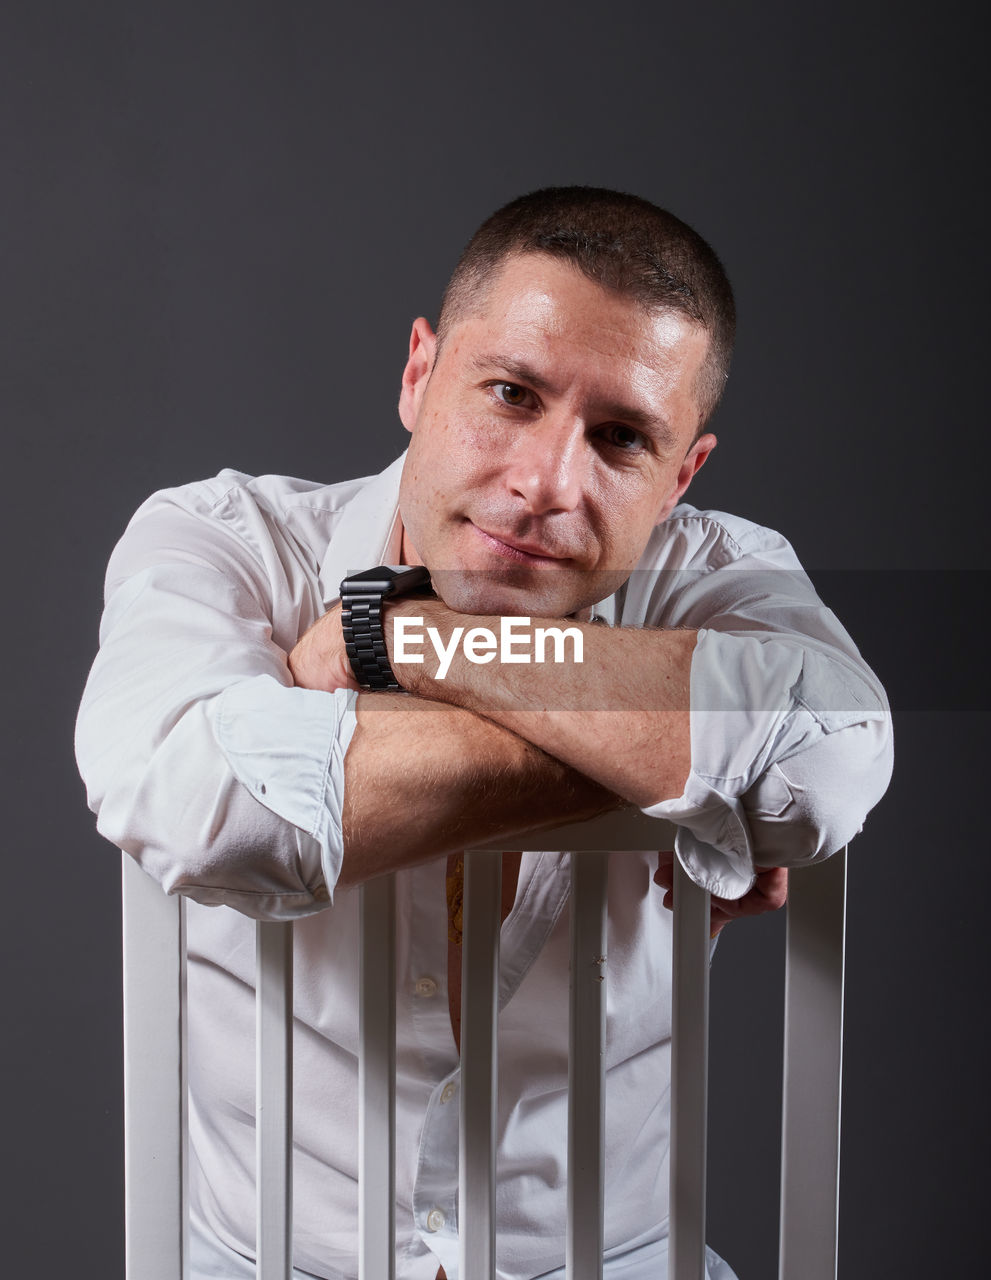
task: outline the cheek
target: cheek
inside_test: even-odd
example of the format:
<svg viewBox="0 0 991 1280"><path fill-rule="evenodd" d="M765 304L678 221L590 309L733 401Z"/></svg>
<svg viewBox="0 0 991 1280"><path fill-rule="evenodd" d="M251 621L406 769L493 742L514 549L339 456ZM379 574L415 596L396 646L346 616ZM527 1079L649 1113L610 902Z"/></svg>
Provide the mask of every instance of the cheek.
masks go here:
<svg viewBox="0 0 991 1280"><path fill-rule="evenodd" d="M653 485L641 478L627 475L620 484L610 482L599 486L594 501L601 544L611 563L633 565L639 559L655 526L662 502Z"/></svg>
<svg viewBox="0 0 991 1280"><path fill-rule="evenodd" d="M501 424L495 423L478 413L453 412L446 414L438 413L427 422L422 455L427 479L468 486L487 483L505 465L511 440Z"/></svg>
<svg viewBox="0 0 991 1280"><path fill-rule="evenodd" d="M470 413L458 414L449 428L448 438L452 446L464 451L463 462L470 467L473 459L485 456L504 457L514 437L507 426L478 412Z"/></svg>
<svg viewBox="0 0 991 1280"><path fill-rule="evenodd" d="M404 481L404 509L413 517L415 512L440 516L458 506L464 494L485 485L493 470L498 449L494 447L492 435L481 422L437 412L421 421L410 442Z"/></svg>

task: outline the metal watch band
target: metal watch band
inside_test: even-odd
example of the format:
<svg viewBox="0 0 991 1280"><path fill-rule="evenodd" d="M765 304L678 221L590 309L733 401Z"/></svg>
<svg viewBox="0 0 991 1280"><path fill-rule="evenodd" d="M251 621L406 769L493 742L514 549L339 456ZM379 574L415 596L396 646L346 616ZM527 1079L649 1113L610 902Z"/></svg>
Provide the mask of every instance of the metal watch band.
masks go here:
<svg viewBox="0 0 991 1280"><path fill-rule="evenodd" d="M342 613L341 618L345 647L353 673L361 686L366 689L399 692L404 691L390 665L383 627L383 600L388 597L430 588L429 574L421 567L380 567L347 577L341 584Z"/></svg>
<svg viewBox="0 0 991 1280"><path fill-rule="evenodd" d="M342 628L347 654L356 678L363 687L374 690L400 691L402 687L396 679L389 661L382 624L382 595L352 598L342 611Z"/></svg>

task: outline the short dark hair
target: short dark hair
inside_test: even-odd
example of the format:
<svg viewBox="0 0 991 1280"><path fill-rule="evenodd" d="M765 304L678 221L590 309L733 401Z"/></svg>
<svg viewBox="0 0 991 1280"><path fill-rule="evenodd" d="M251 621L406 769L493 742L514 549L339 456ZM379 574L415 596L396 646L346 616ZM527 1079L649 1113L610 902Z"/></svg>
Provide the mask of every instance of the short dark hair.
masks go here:
<svg viewBox="0 0 991 1280"><path fill-rule="evenodd" d="M698 435L717 406L728 376L735 331L735 308L730 284L718 257L702 237L674 215L635 195L600 188L575 186L547 188L519 197L489 216L468 243L444 292L438 324L438 351L452 326L472 307L477 307L490 278L510 255L540 253L568 260L598 285L626 295L648 310L680 312L709 333L709 349L695 389L700 412Z"/></svg>

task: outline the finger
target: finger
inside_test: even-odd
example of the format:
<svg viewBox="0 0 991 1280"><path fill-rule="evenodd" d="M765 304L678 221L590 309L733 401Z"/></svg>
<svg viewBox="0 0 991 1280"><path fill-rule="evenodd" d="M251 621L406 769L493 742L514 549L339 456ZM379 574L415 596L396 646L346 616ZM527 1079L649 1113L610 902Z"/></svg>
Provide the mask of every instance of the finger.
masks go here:
<svg viewBox="0 0 991 1280"><path fill-rule="evenodd" d="M726 901L720 900L719 906L724 912L728 919L736 919L746 917L751 917L763 914L771 910L766 901L759 895L748 894L736 901Z"/></svg>
<svg viewBox="0 0 991 1280"><path fill-rule="evenodd" d="M788 872L786 868L774 868L759 873L756 888L758 892L766 901L768 910L775 910L784 906L787 900L788 890Z"/></svg>
<svg viewBox="0 0 991 1280"><path fill-rule="evenodd" d="M754 887L761 891L763 895L776 902L777 906L784 906L787 898L787 867L757 867L757 882Z"/></svg>
<svg viewBox="0 0 991 1280"><path fill-rule="evenodd" d="M719 899L712 900L734 918L741 916L753 916L779 909L786 904L787 896L787 870L780 868L776 868L769 872L760 873L754 887L739 900Z"/></svg>
<svg viewBox="0 0 991 1280"><path fill-rule="evenodd" d="M714 938L729 924L742 917L741 915L715 908L710 914L710 938Z"/></svg>
<svg viewBox="0 0 991 1280"><path fill-rule="evenodd" d="M787 873L776 875L761 880L736 904L739 908L740 914L755 915L779 909L784 906L787 899Z"/></svg>
<svg viewBox="0 0 991 1280"><path fill-rule="evenodd" d="M674 851L658 851L658 865L653 877L654 882L663 888L673 889L674 863Z"/></svg>

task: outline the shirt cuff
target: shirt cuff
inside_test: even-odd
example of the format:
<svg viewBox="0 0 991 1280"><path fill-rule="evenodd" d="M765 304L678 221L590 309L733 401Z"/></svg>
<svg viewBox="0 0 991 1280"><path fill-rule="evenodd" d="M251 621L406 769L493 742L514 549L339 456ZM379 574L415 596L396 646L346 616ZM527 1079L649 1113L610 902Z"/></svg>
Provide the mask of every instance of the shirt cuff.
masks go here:
<svg viewBox="0 0 991 1280"><path fill-rule="evenodd" d="M864 675L842 659L770 633L729 633L700 629L691 667L691 769L682 796L645 808L646 815L668 819L679 827L674 850L689 877L716 897L741 898L755 882L755 862L763 865L759 847L755 851L754 830L767 806L773 815L781 808L773 787L751 790L775 765L823 743L829 735L887 718L882 699ZM845 792L837 787L825 811L808 804L818 826L835 824L838 817L861 816L876 799L866 786L860 795L857 777L850 777ZM742 798L750 791L747 809Z"/></svg>
<svg viewBox="0 0 991 1280"><path fill-rule="evenodd" d="M647 816L665 819L677 825L674 852L685 871L696 884L715 896L736 900L748 892L755 880L754 859L749 831L740 801L715 790L692 770L681 797L661 802L642 810Z"/></svg>
<svg viewBox="0 0 991 1280"><path fill-rule="evenodd" d="M303 869L307 880L319 897L321 881L331 902L343 859L342 823L345 755L355 728L354 695L343 689L330 693L284 686L269 675L261 675L229 686L210 708L215 738L236 778L258 802L311 838L317 849L316 865Z"/></svg>

